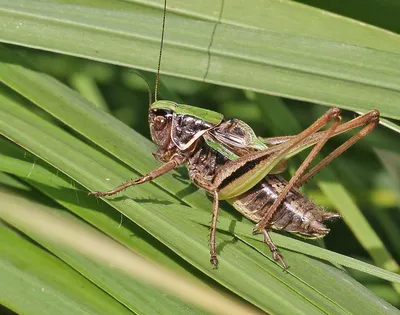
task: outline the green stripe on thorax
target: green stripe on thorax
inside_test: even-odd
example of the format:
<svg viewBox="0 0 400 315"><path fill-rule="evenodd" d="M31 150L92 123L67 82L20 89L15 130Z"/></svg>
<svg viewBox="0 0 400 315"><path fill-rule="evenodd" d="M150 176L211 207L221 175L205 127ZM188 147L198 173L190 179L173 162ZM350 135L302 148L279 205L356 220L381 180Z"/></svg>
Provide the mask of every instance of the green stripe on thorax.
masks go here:
<svg viewBox="0 0 400 315"><path fill-rule="evenodd" d="M220 113L192 106L180 104L170 101L156 101L151 105L151 109L160 109L171 110L177 114L184 115L189 115L207 122L214 125L218 125L223 119L223 115Z"/></svg>

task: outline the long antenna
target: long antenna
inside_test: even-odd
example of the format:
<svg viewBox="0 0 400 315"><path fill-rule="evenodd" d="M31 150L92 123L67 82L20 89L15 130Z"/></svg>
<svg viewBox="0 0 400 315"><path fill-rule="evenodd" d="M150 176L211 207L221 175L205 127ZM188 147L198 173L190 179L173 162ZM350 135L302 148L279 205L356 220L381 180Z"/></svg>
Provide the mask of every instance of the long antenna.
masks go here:
<svg viewBox="0 0 400 315"><path fill-rule="evenodd" d="M161 65L162 53L164 38L165 29L166 13L167 0L165 0L164 3L164 10L163 15L162 30L161 39L159 56L157 72L156 76L155 89L155 95L154 97L156 102L158 98L158 89L159 83L160 71Z"/></svg>

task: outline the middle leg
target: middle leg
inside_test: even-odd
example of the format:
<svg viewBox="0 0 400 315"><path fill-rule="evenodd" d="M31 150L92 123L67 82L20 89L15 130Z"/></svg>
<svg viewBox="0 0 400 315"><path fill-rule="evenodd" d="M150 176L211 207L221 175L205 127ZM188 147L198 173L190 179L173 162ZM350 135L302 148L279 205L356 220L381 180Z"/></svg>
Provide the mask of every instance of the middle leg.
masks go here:
<svg viewBox="0 0 400 315"><path fill-rule="evenodd" d="M282 255L279 253L278 249L272 241L267 230L265 228L261 230L264 236L264 244L265 242L268 246L271 252L272 252L273 258L275 261L279 261L282 265L285 270L289 268L288 267L284 260Z"/></svg>
<svg viewBox="0 0 400 315"><path fill-rule="evenodd" d="M216 230L219 207L218 192L216 189L213 193L213 209L211 226L210 231L210 245L209 243L210 249L210 262L216 269L218 266L218 261L216 253Z"/></svg>

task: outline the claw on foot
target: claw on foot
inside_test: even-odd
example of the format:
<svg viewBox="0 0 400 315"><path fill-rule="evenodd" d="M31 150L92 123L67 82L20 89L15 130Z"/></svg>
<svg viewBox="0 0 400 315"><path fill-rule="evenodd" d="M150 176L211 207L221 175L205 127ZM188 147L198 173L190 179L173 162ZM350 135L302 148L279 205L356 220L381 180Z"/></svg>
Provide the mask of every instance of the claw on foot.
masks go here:
<svg viewBox="0 0 400 315"><path fill-rule="evenodd" d="M282 255L276 250L272 252L273 257L274 261L279 261L282 266L284 271L288 269L289 268L285 262Z"/></svg>
<svg viewBox="0 0 400 315"><path fill-rule="evenodd" d="M213 266L213 269L217 269L218 267L218 260L216 256L211 256L210 262Z"/></svg>
<svg viewBox="0 0 400 315"><path fill-rule="evenodd" d="M277 248L272 241L266 229L263 229L261 230L264 235L264 243L266 243L272 253L272 254L274 261L278 262L279 261L282 266L284 271L288 269L289 268L285 262L282 255L279 252ZM258 228L256 225L256 229Z"/></svg>
<svg viewBox="0 0 400 315"><path fill-rule="evenodd" d="M103 192L97 191L91 191L93 192L89 192L88 195L93 195L97 197L101 197L106 195L108 194Z"/></svg>

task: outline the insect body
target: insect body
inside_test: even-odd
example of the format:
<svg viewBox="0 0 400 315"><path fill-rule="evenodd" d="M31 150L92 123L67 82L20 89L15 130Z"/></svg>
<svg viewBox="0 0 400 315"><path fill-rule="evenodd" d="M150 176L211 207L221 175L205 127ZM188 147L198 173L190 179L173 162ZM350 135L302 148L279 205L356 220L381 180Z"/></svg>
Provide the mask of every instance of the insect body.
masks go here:
<svg viewBox="0 0 400 315"><path fill-rule="evenodd" d="M106 196L113 195L130 186L149 181L183 164L187 166L190 179L198 186L213 195L214 201L210 240L211 263L217 267L216 245L215 238L219 200L229 200L237 210L256 224L254 233L263 233L265 242L273 253L273 258L280 261L284 268L288 267L268 234L269 229L281 230L296 233L306 237L316 238L325 236L329 231L323 223L326 219L339 218L339 214L327 212L300 193L298 187L338 155L374 128L379 120L379 113L375 110L339 126L341 112L336 108L332 108L323 116L303 132L294 136L263 139L259 139L248 125L237 119L226 120L218 113L168 101L156 101L150 106L149 117L151 136L159 150L154 155L163 165L137 180L131 180L107 192L91 192L97 196ZM332 136L362 125L366 125L362 130L338 148L316 166L304 175L304 171L327 140ZM286 166L286 159L311 146L315 146L310 154L300 167L289 183L276 174L282 172ZM329 122L334 121L326 131L317 131Z"/></svg>
<svg viewBox="0 0 400 315"><path fill-rule="evenodd" d="M324 220L341 217L339 214L326 212L299 192L298 188L339 155L370 132L379 122L379 111L373 110L341 125L340 110L336 108L331 108L308 128L296 135L262 139L257 137L252 129L245 123L237 119L225 120L222 114L203 109L168 101L157 101L157 93L165 24L166 0L164 6L163 26L155 92L156 101L149 106L149 122L152 139L159 151L153 154L163 165L137 180L131 180L107 192L93 192L89 193L98 196L108 196L113 195L131 186L150 181L184 164L187 166L190 179L198 186L213 195L213 208L210 239L210 262L216 267L218 263L216 252L216 230L219 200L229 200L237 210L256 224L253 233L263 233L265 243L269 246L275 261L280 261L284 268L288 267L268 234L269 229L282 230L299 234L306 237L316 238L325 236L330 230L324 226ZM335 150L310 170L306 170L316 155L331 137L360 126L365 127ZM309 147L314 147L288 183L276 174L281 173L286 167L286 160ZM330 123L329 129L323 131L319 130Z"/></svg>

